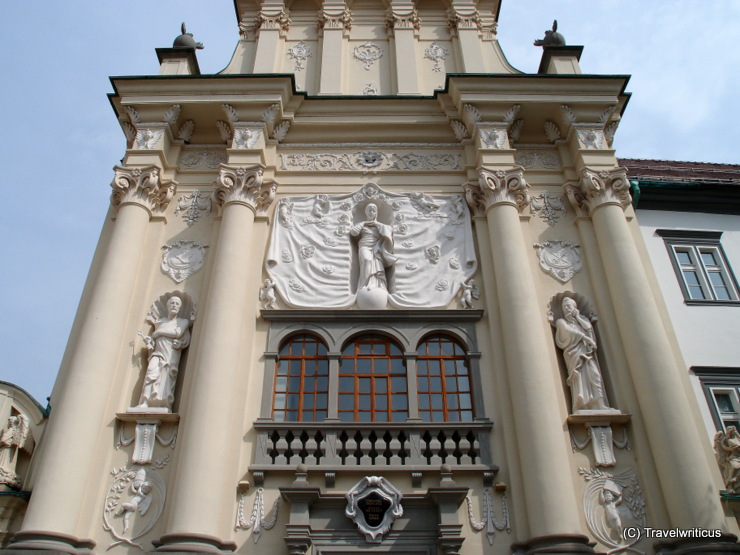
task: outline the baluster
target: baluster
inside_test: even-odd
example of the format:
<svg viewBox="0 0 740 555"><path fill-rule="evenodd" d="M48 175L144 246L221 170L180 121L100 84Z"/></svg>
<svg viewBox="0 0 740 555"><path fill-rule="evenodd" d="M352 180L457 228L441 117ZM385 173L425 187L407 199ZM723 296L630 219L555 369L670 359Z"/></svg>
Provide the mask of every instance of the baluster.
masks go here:
<svg viewBox="0 0 740 555"><path fill-rule="evenodd" d="M391 454L388 464L392 466L401 466L403 463L400 453L402 446L399 436L404 430L392 430L388 435L390 436L390 440L388 443L388 449Z"/></svg>
<svg viewBox="0 0 740 555"><path fill-rule="evenodd" d="M305 448L307 454L306 455L304 464L309 465L313 465L320 464L316 454L318 448L318 444L315 437L316 431L310 431L306 440L304 448Z"/></svg>
<svg viewBox="0 0 740 555"><path fill-rule="evenodd" d="M287 465L289 462L286 456L289 446L289 444L286 436L287 436L288 431L284 430L278 430L279 437L276 443L277 454L274 465Z"/></svg>
<svg viewBox="0 0 740 555"><path fill-rule="evenodd" d="M431 453L429 464L434 465L442 465L445 461L442 457L440 452L442 448L442 444L439 439L440 432L437 430L430 431L429 449Z"/></svg>
<svg viewBox="0 0 740 555"><path fill-rule="evenodd" d="M361 465L372 465L373 461L370 455L370 453L373 448L373 444L370 438L371 430L363 430L358 433L362 433L362 439L360 443L361 457L359 463Z"/></svg>
<svg viewBox="0 0 740 555"><path fill-rule="evenodd" d="M446 464L455 465L457 464L457 459L455 455L458 446L454 438L454 433L450 432L443 432L444 438L443 446L446 453L445 459L444 461Z"/></svg>

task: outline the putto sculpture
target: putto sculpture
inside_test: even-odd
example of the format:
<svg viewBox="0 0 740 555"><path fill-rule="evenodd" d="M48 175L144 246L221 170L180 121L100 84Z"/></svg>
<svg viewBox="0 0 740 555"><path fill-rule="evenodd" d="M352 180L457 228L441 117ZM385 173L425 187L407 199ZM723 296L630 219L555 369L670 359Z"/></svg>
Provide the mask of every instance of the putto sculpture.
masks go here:
<svg viewBox="0 0 740 555"><path fill-rule="evenodd" d="M148 353L147 368L137 409L153 409L170 412L174 401L174 394L181 356L184 349L188 348L190 341L190 329L196 313L188 295L178 292L165 294L153 303L146 320L155 328L150 336L140 333Z"/></svg>

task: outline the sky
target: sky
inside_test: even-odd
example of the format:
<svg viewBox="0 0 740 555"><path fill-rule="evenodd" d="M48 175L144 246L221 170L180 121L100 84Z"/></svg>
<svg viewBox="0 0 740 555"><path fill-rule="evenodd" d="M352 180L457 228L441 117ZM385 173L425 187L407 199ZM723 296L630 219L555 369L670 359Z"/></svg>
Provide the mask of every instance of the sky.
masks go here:
<svg viewBox="0 0 740 555"><path fill-rule="evenodd" d="M23 387L44 406L53 386L108 204L113 166L121 160L127 145L106 95L112 91L108 76L151 75L159 72L155 47L170 47L183 21L205 48L197 53L202 74L217 73L227 65L239 38L232 0L28 0L0 3L0 34L3 38L3 53L0 57L0 199L0 262L0 379ZM628 89L633 94L613 143L619 157L740 163L740 49L737 44L740 3L736 0L654 0L503 0L497 37L511 65L526 73L536 73L542 51L531 44L556 20L568 44L585 45L580 67L585 74L632 74Z"/></svg>

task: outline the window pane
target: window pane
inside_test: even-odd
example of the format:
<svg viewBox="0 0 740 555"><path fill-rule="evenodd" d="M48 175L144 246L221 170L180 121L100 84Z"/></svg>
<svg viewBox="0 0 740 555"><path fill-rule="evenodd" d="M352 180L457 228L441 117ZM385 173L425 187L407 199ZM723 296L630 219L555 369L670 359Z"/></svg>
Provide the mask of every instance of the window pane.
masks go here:
<svg viewBox="0 0 740 555"><path fill-rule="evenodd" d="M379 359L374 359L374 368L373 372L376 374L387 374L389 371L389 363L388 359Z"/></svg>
<svg viewBox="0 0 740 555"><path fill-rule="evenodd" d="M314 397L311 395L307 395L303 397L303 409L313 409L314 407Z"/></svg>
<svg viewBox="0 0 740 555"><path fill-rule="evenodd" d="M274 400L274 407L276 410L280 409L284 409L286 406L286 398L285 394L280 393L282 394L276 394Z"/></svg>
<svg viewBox="0 0 740 555"><path fill-rule="evenodd" d="M425 377L419 377L418 380L418 390L420 393L429 391L429 379Z"/></svg>
<svg viewBox="0 0 740 555"><path fill-rule="evenodd" d="M316 408L324 410L327 409L328 405L328 394L324 393L316 396Z"/></svg>
<svg viewBox="0 0 740 555"><path fill-rule="evenodd" d="M383 377L384 378L377 378L374 380L375 384L375 392L376 394L387 393L387 378Z"/></svg>
<svg viewBox="0 0 740 555"><path fill-rule="evenodd" d="M402 392L406 392L407 388L407 382L405 377L392 377L391 380L392 393Z"/></svg>
<svg viewBox="0 0 740 555"><path fill-rule="evenodd" d="M399 411L401 412L396 412L392 413L392 421L395 422L405 422L408 418L408 413L404 411Z"/></svg>
<svg viewBox="0 0 740 555"><path fill-rule="evenodd" d="M339 391L344 392L354 392L355 388L355 379L352 377L340 377L339 382Z"/></svg>
<svg viewBox="0 0 740 555"><path fill-rule="evenodd" d="M693 270L684 270L683 272L684 278L688 286L699 285L699 281L697 272Z"/></svg>
<svg viewBox="0 0 740 555"><path fill-rule="evenodd" d="M371 397L368 395L360 395L359 398L359 408L362 410L370 410L371 408Z"/></svg>
<svg viewBox="0 0 740 555"><path fill-rule="evenodd" d="M435 394L431 396L432 400L432 408L435 409L442 409L443 407L443 396L440 394Z"/></svg>
<svg viewBox="0 0 740 555"><path fill-rule="evenodd" d="M348 394L339 394L339 410L354 410L354 395Z"/></svg>
<svg viewBox="0 0 740 555"><path fill-rule="evenodd" d="M394 395L392 398L392 410L404 410L408 407L406 395Z"/></svg>
<svg viewBox="0 0 740 555"><path fill-rule="evenodd" d="M375 405L377 410L387 410L388 406L387 396L383 395L379 395L375 397Z"/></svg>
<svg viewBox="0 0 740 555"><path fill-rule="evenodd" d="M714 396L717 403L718 409L723 413L734 413L735 409L733 406L731 396L729 393L714 393Z"/></svg>
<svg viewBox="0 0 740 555"><path fill-rule="evenodd" d="M680 265L691 265L692 263L691 259L688 252L684 251L675 251L676 253L676 257Z"/></svg>
<svg viewBox="0 0 740 555"><path fill-rule="evenodd" d="M691 299L693 299L702 300L706 298L702 289L698 286L692 286L690 287L689 288L689 295Z"/></svg>
<svg viewBox="0 0 740 555"><path fill-rule="evenodd" d="M372 367L372 359L357 359L356 363L357 365L357 373L363 373L370 374Z"/></svg>
<svg viewBox="0 0 740 555"><path fill-rule="evenodd" d="M701 254L702 262L707 266L716 266L717 262L715 256L715 254L711 251L702 251Z"/></svg>
<svg viewBox="0 0 740 555"><path fill-rule="evenodd" d="M359 392L366 393L370 393L371 391L371 382L370 378L363 378L359 379Z"/></svg>
<svg viewBox="0 0 740 555"><path fill-rule="evenodd" d="M286 391L287 385L287 377L283 376L278 376L276 380L276 384L275 389L278 392L282 392Z"/></svg>

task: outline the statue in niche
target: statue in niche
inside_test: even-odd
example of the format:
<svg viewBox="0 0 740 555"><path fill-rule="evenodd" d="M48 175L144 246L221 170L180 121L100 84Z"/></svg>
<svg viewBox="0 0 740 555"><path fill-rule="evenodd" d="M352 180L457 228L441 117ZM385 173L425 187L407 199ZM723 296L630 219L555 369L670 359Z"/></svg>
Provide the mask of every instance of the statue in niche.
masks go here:
<svg viewBox="0 0 740 555"><path fill-rule="evenodd" d="M357 249L359 268L359 275L357 287L358 304L362 308L384 308L387 301L388 284L386 269L392 267L398 259L393 253L394 246L393 231L392 227L378 221L378 208L376 204L370 202L365 208L366 220L355 224L350 230L350 235L359 238Z"/></svg>
<svg viewBox="0 0 740 555"><path fill-rule="evenodd" d="M115 515L122 516L123 526L123 534L129 529L131 515L138 511L143 517L148 510L152 500L151 485L146 479L146 471L142 468L137 471L135 476L131 483L130 489L132 496L131 500L121 505Z"/></svg>
<svg viewBox="0 0 740 555"><path fill-rule="evenodd" d="M182 351L190 344L190 327L194 319L194 310L188 297L177 292L170 295L165 295L153 303L146 320L155 328L150 337L140 333L149 353L146 373L137 409L155 408L171 411L174 400L174 393Z"/></svg>
<svg viewBox="0 0 740 555"><path fill-rule="evenodd" d="M0 436L0 483L6 483L20 488L20 480L15 471L16 469L18 453L21 448L29 454L32 450L32 440L28 418L22 414L19 414L9 417L5 428Z"/></svg>
<svg viewBox="0 0 740 555"><path fill-rule="evenodd" d="M728 426L726 432L718 432L714 438L714 442L715 454L722 473L723 480L727 489L728 493L737 493L740 488L738 482L740 479L740 434L734 426Z"/></svg>
<svg viewBox="0 0 740 555"><path fill-rule="evenodd" d="M593 327L590 321L580 313L576 300L565 295L562 300L562 310L563 316L555 321L555 340L557 345L562 351L568 373L567 383L571 391L573 413L585 410L611 410L607 403L601 373L596 355L597 345Z"/></svg>

